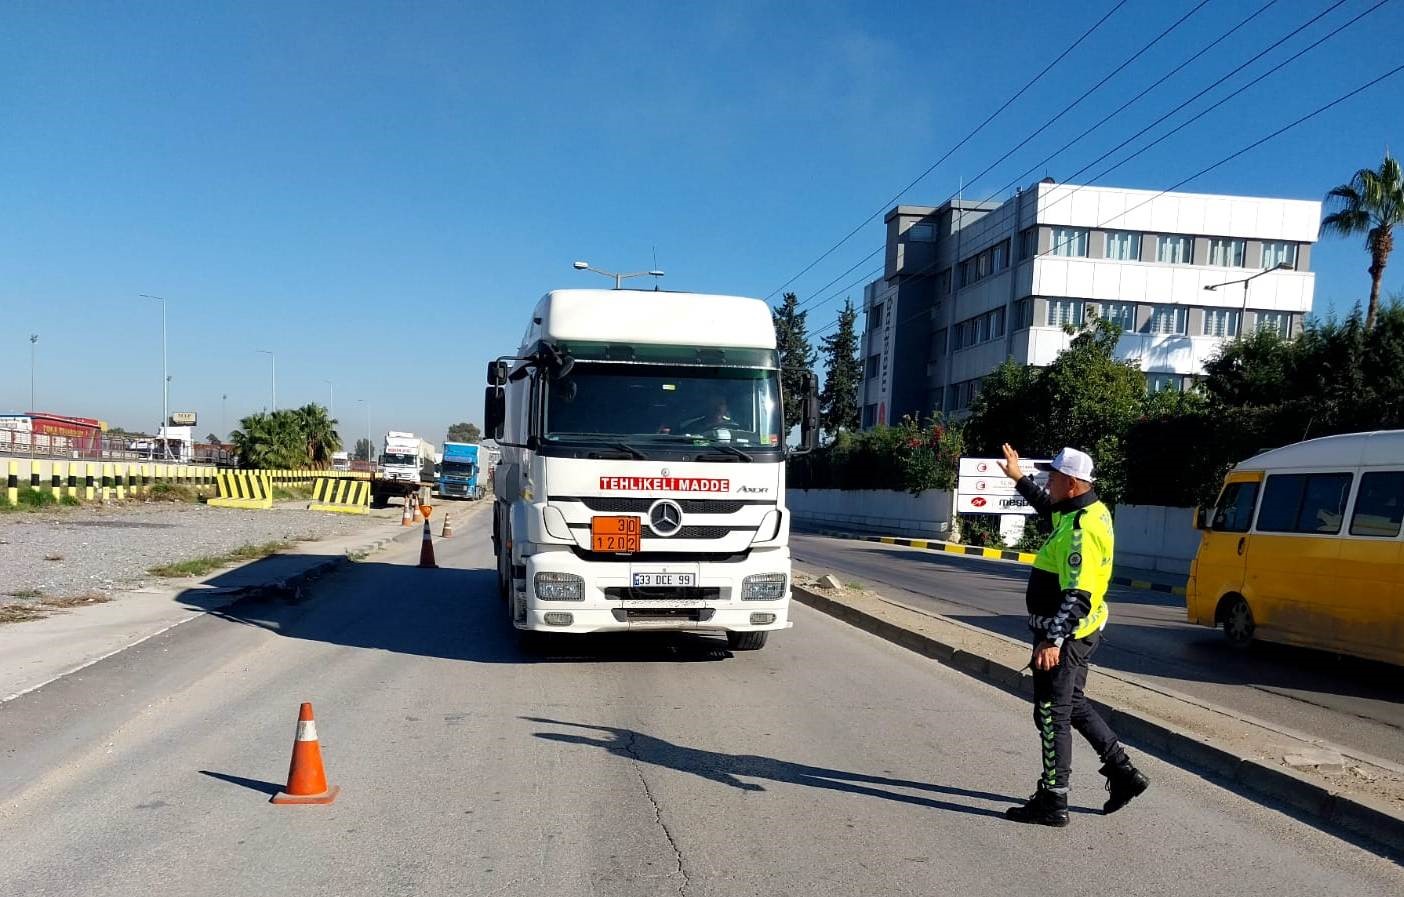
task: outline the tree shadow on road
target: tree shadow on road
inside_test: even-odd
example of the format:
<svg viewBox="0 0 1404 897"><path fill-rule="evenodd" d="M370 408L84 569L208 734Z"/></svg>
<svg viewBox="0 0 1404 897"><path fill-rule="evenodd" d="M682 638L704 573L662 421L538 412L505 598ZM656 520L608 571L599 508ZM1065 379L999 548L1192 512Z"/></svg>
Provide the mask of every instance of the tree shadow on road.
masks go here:
<svg viewBox="0 0 1404 897"><path fill-rule="evenodd" d="M746 779L761 779L877 798L940 810L1003 819L1002 811L911 794L892 789L904 789L1008 804L1022 801L1008 795L812 766L753 754L731 754L683 746L627 728L586 724L536 717L522 717L528 721L601 733L605 737L593 738L581 733L537 732L534 737L549 741L601 748L618 757L684 772L742 791L761 792L766 790L763 785Z"/></svg>

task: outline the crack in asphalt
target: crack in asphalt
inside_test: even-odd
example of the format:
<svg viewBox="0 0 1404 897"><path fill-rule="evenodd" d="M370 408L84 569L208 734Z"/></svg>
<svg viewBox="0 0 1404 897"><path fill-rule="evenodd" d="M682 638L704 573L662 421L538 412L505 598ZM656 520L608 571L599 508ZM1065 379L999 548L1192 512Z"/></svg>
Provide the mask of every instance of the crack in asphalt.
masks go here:
<svg viewBox="0 0 1404 897"><path fill-rule="evenodd" d="M665 836L674 854L677 869L669 875L678 874L682 880L678 888L678 895L685 895L691 882L690 876L685 867L683 855L671 830L663 819L661 808L643 772L643 760L636 749L637 733L631 730L624 748L635 764L635 769L645 794L653 809L656 823Z"/></svg>

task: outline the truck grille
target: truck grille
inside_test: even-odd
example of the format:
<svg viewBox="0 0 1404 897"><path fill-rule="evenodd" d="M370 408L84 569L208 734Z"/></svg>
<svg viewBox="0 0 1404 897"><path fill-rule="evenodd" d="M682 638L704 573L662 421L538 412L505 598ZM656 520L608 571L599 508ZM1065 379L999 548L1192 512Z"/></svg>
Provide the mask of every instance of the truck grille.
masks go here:
<svg viewBox="0 0 1404 897"><path fill-rule="evenodd" d="M670 608L614 608L611 613L618 622L707 622L713 617L715 610L711 608L681 609Z"/></svg>
<svg viewBox="0 0 1404 897"><path fill-rule="evenodd" d="M610 600L630 600L637 601L660 600L679 600L722 601L728 599L721 588L711 587L632 588L628 587L608 587L604 589L605 597Z"/></svg>
<svg viewBox="0 0 1404 897"><path fill-rule="evenodd" d="M684 526L675 534L666 538L679 539L694 539L698 540L721 539L733 532L733 528L721 526ZM641 529L641 536L645 538L665 538L655 533L650 526L644 525Z"/></svg>

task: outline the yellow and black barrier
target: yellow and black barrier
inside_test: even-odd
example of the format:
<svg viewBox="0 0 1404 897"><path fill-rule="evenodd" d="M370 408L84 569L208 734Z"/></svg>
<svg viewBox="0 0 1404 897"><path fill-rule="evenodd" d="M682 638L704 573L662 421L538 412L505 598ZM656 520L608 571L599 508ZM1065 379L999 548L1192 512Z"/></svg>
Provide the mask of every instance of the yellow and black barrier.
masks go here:
<svg viewBox="0 0 1404 897"><path fill-rule="evenodd" d="M218 497L210 499L207 504L213 507L248 509L271 509L273 505L273 481L271 476L265 472L220 472L217 476Z"/></svg>
<svg viewBox="0 0 1404 897"><path fill-rule="evenodd" d="M356 514L368 514L370 501L370 482L362 479L320 477L315 480L312 501L308 506L308 510Z"/></svg>

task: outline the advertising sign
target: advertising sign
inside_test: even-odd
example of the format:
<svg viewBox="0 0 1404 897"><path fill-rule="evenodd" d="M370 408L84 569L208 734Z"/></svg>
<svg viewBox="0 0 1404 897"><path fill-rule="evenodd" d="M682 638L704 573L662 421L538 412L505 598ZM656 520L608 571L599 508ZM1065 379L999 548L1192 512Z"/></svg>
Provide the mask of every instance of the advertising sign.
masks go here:
<svg viewBox="0 0 1404 897"><path fill-rule="evenodd" d="M979 458L960 458L956 495L956 513L1009 514L1032 515L1034 511L1023 498L1018 495L1014 482L1005 475L997 459ZM1047 473L1036 469L1035 465L1049 462L1039 459L1020 459L1020 467L1026 476L1046 489Z"/></svg>

